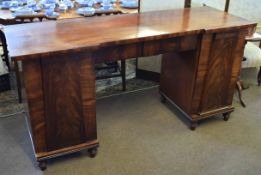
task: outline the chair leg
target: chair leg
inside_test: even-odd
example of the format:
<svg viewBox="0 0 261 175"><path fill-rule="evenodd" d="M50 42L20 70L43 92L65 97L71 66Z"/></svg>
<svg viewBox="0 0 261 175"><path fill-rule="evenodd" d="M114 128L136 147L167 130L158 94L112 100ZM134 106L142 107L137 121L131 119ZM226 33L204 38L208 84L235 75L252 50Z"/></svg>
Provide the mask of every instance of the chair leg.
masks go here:
<svg viewBox="0 0 261 175"><path fill-rule="evenodd" d="M19 70L18 63L16 60L14 63L14 68L16 76L16 80L18 95L18 100L20 104L22 101L22 94L21 83Z"/></svg>
<svg viewBox="0 0 261 175"><path fill-rule="evenodd" d="M260 66L259 71L257 77L257 81L259 87L261 83L261 68Z"/></svg>
<svg viewBox="0 0 261 175"><path fill-rule="evenodd" d="M125 91L126 89L126 65L125 60L121 60L121 69L122 83L122 90Z"/></svg>
<svg viewBox="0 0 261 175"><path fill-rule="evenodd" d="M240 80L238 80L236 84L237 89L239 97L240 102L243 107L247 107L246 106L242 99L242 88L243 90L242 85L242 81Z"/></svg>

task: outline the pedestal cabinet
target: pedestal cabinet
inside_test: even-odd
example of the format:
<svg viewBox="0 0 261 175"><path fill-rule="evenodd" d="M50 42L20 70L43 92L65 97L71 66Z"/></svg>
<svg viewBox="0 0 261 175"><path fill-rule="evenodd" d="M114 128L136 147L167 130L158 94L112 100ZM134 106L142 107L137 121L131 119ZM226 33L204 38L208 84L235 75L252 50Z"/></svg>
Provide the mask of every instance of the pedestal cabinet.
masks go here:
<svg viewBox="0 0 261 175"><path fill-rule="evenodd" d="M243 54L245 39L245 37L250 30L246 29L244 30L235 30L220 32L209 32L202 35L201 44L197 49L188 51L164 54L163 56L160 83L160 89L163 103L167 99L175 105L191 122L191 129L195 129L199 120L220 114L223 114L224 120L228 120L230 114L234 109L232 106L233 95L234 91L241 67L241 62Z"/></svg>

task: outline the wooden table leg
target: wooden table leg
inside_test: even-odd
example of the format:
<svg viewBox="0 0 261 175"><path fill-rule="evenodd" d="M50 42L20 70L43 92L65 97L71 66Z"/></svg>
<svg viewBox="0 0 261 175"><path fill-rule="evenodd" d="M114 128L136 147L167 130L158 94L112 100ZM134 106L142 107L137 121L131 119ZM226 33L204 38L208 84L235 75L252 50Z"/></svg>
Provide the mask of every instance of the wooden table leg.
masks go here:
<svg viewBox="0 0 261 175"><path fill-rule="evenodd" d="M126 64L125 60L121 60L121 68L120 72L121 70L122 84L122 90L125 91L126 91Z"/></svg>
<svg viewBox="0 0 261 175"><path fill-rule="evenodd" d="M260 66L257 78L258 86L260 86L261 82L261 68Z"/></svg>
<svg viewBox="0 0 261 175"><path fill-rule="evenodd" d="M14 61L14 69L16 76L16 81L18 96L18 102L21 103L22 101L22 87L21 82L19 69L18 62L16 61Z"/></svg>
<svg viewBox="0 0 261 175"><path fill-rule="evenodd" d="M240 104L244 107L246 107L245 103L243 102L242 97L243 84L242 80L238 80L236 84L236 86L238 93Z"/></svg>

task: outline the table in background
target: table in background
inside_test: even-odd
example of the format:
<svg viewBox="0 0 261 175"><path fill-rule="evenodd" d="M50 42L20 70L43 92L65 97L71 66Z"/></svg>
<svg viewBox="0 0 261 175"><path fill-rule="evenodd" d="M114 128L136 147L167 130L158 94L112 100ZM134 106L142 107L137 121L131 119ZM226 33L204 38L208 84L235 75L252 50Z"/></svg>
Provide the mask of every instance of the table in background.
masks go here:
<svg viewBox="0 0 261 175"><path fill-rule="evenodd" d="M69 9L63 12L62 11L58 11L60 15L57 17L45 17L47 16L43 13L45 12L39 12L38 14L34 15L25 15L24 19L28 20L28 19L32 18L33 19L41 17L44 19L55 20L68 19L75 18L84 17L83 15L79 15L76 11L76 10L81 7L76 7L72 9ZM113 10L106 10L98 12L97 13L95 16L99 15L114 14L123 13L121 14L138 13L138 8L122 8L119 2L116 2L114 7ZM12 24L19 23L21 17L18 17L18 19L15 18L12 13L9 9L0 9L0 24L7 25ZM94 16L90 16L88 17L92 17ZM95 7L98 8L98 6Z"/></svg>
<svg viewBox="0 0 261 175"><path fill-rule="evenodd" d="M112 16L86 20L82 18L34 23L15 26L6 26L5 30L10 56L15 60L22 61L24 78L29 110L29 120L35 153L41 167L44 168L44 160L84 149L88 149L91 156L95 156L98 145L96 125L96 108L94 64L100 62L163 54L160 86L163 102L166 98L180 110L191 122L191 129L195 128L196 121L223 113L225 120L233 110L232 101L234 90L241 66L241 61L246 36L253 34L256 24L248 21L208 7L200 8L182 9Z"/></svg>

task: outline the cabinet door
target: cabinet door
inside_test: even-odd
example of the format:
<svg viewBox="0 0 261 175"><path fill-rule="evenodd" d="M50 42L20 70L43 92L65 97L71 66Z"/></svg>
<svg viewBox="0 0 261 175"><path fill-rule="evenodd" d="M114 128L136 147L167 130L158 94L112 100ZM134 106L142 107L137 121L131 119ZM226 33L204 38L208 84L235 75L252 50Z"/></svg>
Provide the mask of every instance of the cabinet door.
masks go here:
<svg viewBox="0 0 261 175"><path fill-rule="evenodd" d="M57 58L42 59L43 85L44 92L45 110L46 134L48 152L49 151L76 145L96 139L96 135L95 96L95 77L92 62L88 59L73 58L64 56L63 59Z"/></svg>
<svg viewBox="0 0 261 175"><path fill-rule="evenodd" d="M206 61L207 67L205 74L200 110L201 112L205 112L231 106L232 104L233 95L236 83L241 67L241 62L243 54L244 44L244 36L242 32L229 32L227 33L221 33L213 34L212 37L211 43L209 48L210 50Z"/></svg>

